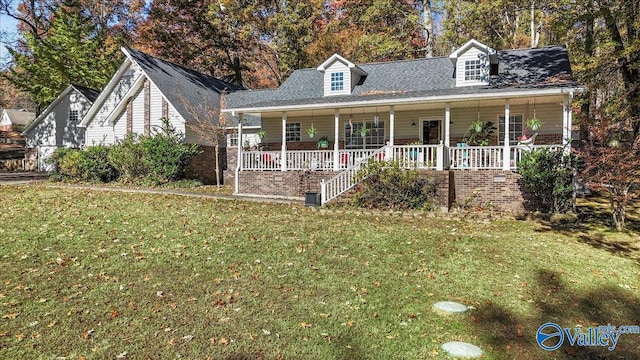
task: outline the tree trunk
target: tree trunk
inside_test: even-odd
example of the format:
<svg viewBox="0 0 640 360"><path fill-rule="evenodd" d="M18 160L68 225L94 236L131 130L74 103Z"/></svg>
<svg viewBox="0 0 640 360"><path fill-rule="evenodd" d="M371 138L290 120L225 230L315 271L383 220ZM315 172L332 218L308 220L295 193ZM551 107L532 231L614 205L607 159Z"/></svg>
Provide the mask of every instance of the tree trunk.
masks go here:
<svg viewBox="0 0 640 360"><path fill-rule="evenodd" d="M219 144L216 143L215 146L215 167L216 181L216 185L219 189L220 185L220 163L219 148Z"/></svg>
<svg viewBox="0 0 640 360"><path fill-rule="evenodd" d="M434 42L433 35L434 34L433 29L432 9L430 0L423 0L422 3L423 11L422 9L423 23L423 36L425 40L425 50L426 48L425 57L429 58L433 57L433 46Z"/></svg>

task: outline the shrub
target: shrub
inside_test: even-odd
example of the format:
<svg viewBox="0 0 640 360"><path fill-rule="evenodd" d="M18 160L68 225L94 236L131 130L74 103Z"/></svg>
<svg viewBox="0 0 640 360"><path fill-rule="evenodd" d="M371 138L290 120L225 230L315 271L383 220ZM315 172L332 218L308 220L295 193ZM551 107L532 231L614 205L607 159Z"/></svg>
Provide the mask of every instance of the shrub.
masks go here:
<svg viewBox="0 0 640 360"><path fill-rule="evenodd" d="M523 153L522 160L518 163L518 172L522 177L523 190L525 191L525 206L529 208L547 213L562 213L571 210L573 203L573 180L575 164L575 157L565 154L563 150L554 150L542 148Z"/></svg>
<svg viewBox="0 0 640 360"><path fill-rule="evenodd" d="M184 144L182 141L182 136L170 129L159 132L152 136L145 136L140 139L140 144L144 155L143 162L145 170L148 171L147 178L148 181L156 184L166 182L178 180L184 178L185 169L192 157L199 153L198 145L192 144Z"/></svg>
<svg viewBox="0 0 640 360"><path fill-rule="evenodd" d="M368 208L391 209L416 209L429 207L435 196L436 188L435 181L422 176L417 170L406 170L401 168L398 162L394 161L387 162L370 160L367 164L362 167L356 175L356 181L362 180L353 199L354 203L358 206Z"/></svg>
<svg viewBox="0 0 640 360"><path fill-rule="evenodd" d="M77 179L81 178L82 171L81 167L84 160L84 154L80 149L70 148L57 148L50 158L54 166L51 175L51 180Z"/></svg>
<svg viewBox="0 0 640 360"><path fill-rule="evenodd" d="M117 177L117 173L108 160L110 148L102 145L88 147L83 153L84 155L83 163L81 165L81 175L84 180L92 181L107 182L114 181Z"/></svg>
<svg viewBox="0 0 640 360"><path fill-rule="evenodd" d="M121 181L126 182L130 182L149 173L146 168L143 160L144 156L144 151L138 140L138 136L133 133L129 133L123 140L112 146L108 154L108 160L118 174Z"/></svg>

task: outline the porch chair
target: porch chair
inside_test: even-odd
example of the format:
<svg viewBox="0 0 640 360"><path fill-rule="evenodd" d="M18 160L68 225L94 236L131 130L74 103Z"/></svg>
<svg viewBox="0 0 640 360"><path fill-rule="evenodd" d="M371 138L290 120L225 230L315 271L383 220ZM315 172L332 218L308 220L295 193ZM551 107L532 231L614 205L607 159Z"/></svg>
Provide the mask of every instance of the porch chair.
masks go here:
<svg viewBox="0 0 640 360"><path fill-rule="evenodd" d="M536 137L537 137L538 133L534 133L534 134L527 138L521 139L518 140L517 147L518 147L529 151L533 149L534 142Z"/></svg>

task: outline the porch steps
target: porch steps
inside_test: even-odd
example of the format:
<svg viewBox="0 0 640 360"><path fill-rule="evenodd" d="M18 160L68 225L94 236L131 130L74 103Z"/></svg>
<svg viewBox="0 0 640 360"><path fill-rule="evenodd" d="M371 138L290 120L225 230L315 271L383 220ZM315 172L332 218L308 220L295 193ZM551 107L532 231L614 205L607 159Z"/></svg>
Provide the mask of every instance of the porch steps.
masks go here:
<svg viewBox="0 0 640 360"><path fill-rule="evenodd" d="M360 169L363 163L367 163L370 159L374 159L378 161L383 160L385 153L384 154L385 147L382 147L374 152L369 156L358 161L332 178L326 181L323 179L321 183L321 204L323 205L339 196L354 187L357 183L355 180L355 176Z"/></svg>

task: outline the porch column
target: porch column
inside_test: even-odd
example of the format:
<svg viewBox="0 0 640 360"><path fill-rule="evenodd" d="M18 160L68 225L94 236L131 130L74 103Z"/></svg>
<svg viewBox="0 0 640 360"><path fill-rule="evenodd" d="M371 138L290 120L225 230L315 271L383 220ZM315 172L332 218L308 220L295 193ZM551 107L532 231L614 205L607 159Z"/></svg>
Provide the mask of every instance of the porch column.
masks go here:
<svg viewBox="0 0 640 360"><path fill-rule="evenodd" d="M238 138L237 143L237 156L235 173L234 182L234 194L238 194L239 190L239 174L242 169L243 159L243 152L242 154L243 148L243 117L244 117L243 113L238 113L238 127L237 134Z"/></svg>
<svg viewBox="0 0 640 360"><path fill-rule="evenodd" d="M340 164L339 161L339 117L340 119L339 109L335 109L334 112L334 138L333 161L333 170L335 171L339 171Z"/></svg>
<svg viewBox="0 0 640 360"><path fill-rule="evenodd" d="M445 118L444 123L445 121L444 132L445 130L444 138L444 142L445 148L449 148L450 146L450 103L446 103L445 112Z"/></svg>
<svg viewBox="0 0 640 360"><path fill-rule="evenodd" d="M390 126L390 133L389 144L390 146L394 146L394 142L395 122L395 108L392 104L389 111L390 113L390 123L389 128Z"/></svg>
<svg viewBox="0 0 640 360"><path fill-rule="evenodd" d="M562 144L564 148L565 152L569 152L570 143L571 139L572 115L572 106L571 106L573 94L572 92L565 96L563 103L563 117L562 140Z"/></svg>
<svg viewBox="0 0 640 360"><path fill-rule="evenodd" d="M503 166L503 170L510 170L510 160L511 156L510 151L509 136L510 110L510 106L509 99L505 99L505 110L504 117L505 115L504 137Z"/></svg>
<svg viewBox="0 0 640 360"><path fill-rule="evenodd" d="M280 159L281 163L281 171L287 171L286 164L286 132L287 114L286 112L282 112L282 138L281 155Z"/></svg>

